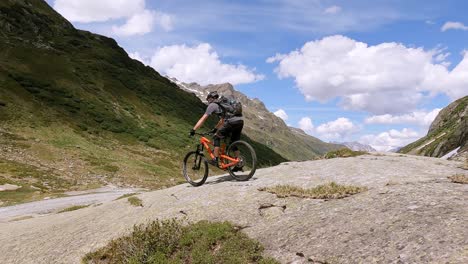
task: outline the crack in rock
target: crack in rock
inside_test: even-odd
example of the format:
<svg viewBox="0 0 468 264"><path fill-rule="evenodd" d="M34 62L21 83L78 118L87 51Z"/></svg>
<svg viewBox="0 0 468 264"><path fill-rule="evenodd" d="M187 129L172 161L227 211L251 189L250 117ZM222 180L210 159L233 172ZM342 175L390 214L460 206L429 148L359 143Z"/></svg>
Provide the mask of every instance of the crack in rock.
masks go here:
<svg viewBox="0 0 468 264"><path fill-rule="evenodd" d="M242 225L244 226L239 225L235 225L234 228L234 230L238 232L239 231L241 231L247 228L253 227L249 225Z"/></svg>
<svg viewBox="0 0 468 264"><path fill-rule="evenodd" d="M314 264L330 264L329 262L325 261L318 260L310 258L308 258L308 262L310 262Z"/></svg>
<svg viewBox="0 0 468 264"><path fill-rule="evenodd" d="M184 215L188 215L185 211L181 210L178 212Z"/></svg>
<svg viewBox="0 0 468 264"><path fill-rule="evenodd" d="M285 205L277 205L268 203L266 204L261 204L258 209L260 216L264 217L267 216L277 216L281 214L286 210L287 206Z"/></svg>

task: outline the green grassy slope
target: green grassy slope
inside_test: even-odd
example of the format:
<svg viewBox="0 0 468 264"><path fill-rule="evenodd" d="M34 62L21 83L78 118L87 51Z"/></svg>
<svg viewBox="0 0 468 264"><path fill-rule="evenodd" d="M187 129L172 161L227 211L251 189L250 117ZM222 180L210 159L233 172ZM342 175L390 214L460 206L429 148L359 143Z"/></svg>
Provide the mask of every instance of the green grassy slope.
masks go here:
<svg viewBox="0 0 468 264"><path fill-rule="evenodd" d="M184 153L194 148L197 141L188 137L188 132L207 107L195 96L185 92L152 69L129 57L123 49L112 39L76 29L42 0L7 0L0 2L0 94L0 174L0 184L11 183L27 189L36 186L31 192L34 197L73 189L88 188L108 183L158 188L173 185L181 181L180 164ZM257 143L256 148L261 163L274 165L286 160L267 147ZM0 198L10 204L16 194L3 192ZM54 179L45 181L37 175L47 175ZM36 173L15 173L26 168ZM65 184L54 184L62 180Z"/></svg>
<svg viewBox="0 0 468 264"><path fill-rule="evenodd" d="M399 150L400 153L405 153L436 157L441 157L459 146L461 151L468 151L468 100L468 95L452 103L441 111L432 124L427 135L424 137L406 146Z"/></svg>

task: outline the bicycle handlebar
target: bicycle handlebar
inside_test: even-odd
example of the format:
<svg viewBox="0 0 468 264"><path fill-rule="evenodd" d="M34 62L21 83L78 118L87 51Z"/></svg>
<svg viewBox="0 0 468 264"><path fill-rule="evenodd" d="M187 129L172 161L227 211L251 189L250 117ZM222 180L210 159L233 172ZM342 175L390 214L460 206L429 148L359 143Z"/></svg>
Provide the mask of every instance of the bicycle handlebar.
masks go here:
<svg viewBox="0 0 468 264"><path fill-rule="evenodd" d="M214 135L215 134L211 132L207 132L201 133L195 132L195 135L206 136Z"/></svg>
<svg viewBox="0 0 468 264"><path fill-rule="evenodd" d="M215 134L211 132L207 132L201 133L195 132L194 135L205 136L211 136ZM190 135L188 136L192 137L194 136Z"/></svg>

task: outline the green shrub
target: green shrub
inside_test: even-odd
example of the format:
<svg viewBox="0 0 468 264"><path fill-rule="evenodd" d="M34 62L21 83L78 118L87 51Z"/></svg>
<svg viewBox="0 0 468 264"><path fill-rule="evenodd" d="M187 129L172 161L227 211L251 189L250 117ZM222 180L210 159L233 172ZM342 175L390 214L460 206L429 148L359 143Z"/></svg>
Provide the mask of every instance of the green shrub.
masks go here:
<svg viewBox="0 0 468 264"><path fill-rule="evenodd" d="M263 247L257 242L250 239L236 227L228 222L218 223L203 221L193 224L185 225L179 220L154 221L145 225L136 225L130 235L113 240L105 247L86 255L83 259L83 263L198 263L202 264L209 263L278 263L276 260L262 257Z"/></svg>

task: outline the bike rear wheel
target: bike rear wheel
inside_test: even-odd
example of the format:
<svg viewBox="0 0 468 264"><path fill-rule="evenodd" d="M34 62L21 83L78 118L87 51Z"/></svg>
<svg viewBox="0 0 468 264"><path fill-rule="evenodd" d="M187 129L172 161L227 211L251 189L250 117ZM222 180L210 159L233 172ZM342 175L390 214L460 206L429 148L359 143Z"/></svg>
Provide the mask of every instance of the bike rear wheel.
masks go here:
<svg viewBox="0 0 468 264"><path fill-rule="evenodd" d="M196 151L191 152L187 153L184 159L183 166L183 174L185 178L191 185L196 186L200 186L204 184L208 176L209 171L208 164L203 154L201 154Z"/></svg>
<svg viewBox="0 0 468 264"><path fill-rule="evenodd" d="M256 154L254 150L251 145L244 141L236 141L231 144L228 149L227 154L233 158L237 158L237 154L241 160L236 166L230 167L228 169L230 176L239 181L246 181L250 179L254 174L256 170L256 165L257 159Z"/></svg>

